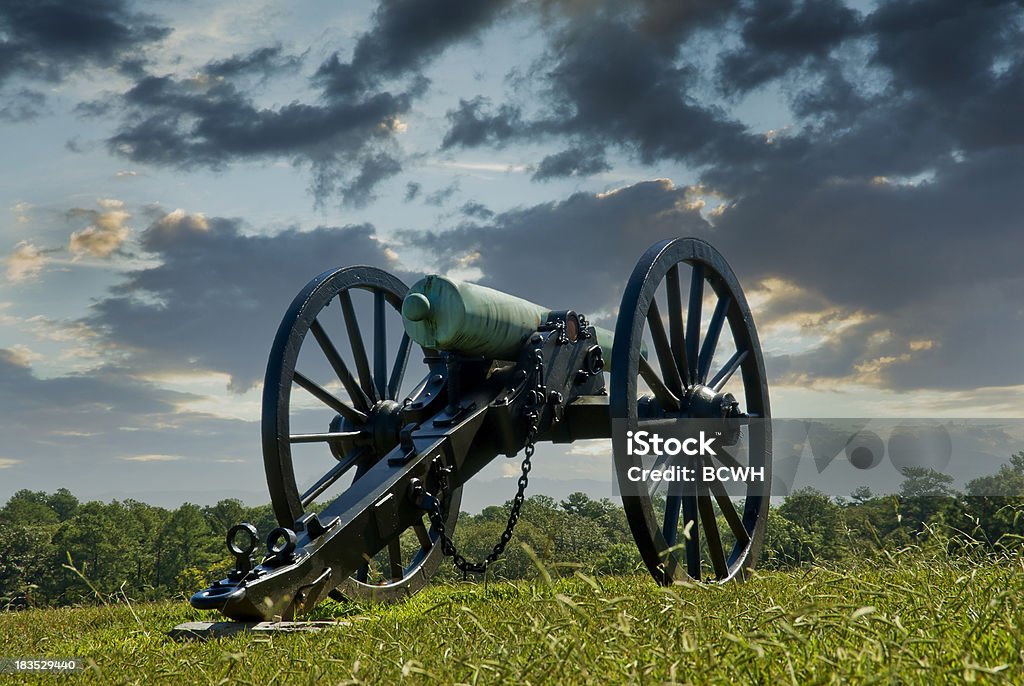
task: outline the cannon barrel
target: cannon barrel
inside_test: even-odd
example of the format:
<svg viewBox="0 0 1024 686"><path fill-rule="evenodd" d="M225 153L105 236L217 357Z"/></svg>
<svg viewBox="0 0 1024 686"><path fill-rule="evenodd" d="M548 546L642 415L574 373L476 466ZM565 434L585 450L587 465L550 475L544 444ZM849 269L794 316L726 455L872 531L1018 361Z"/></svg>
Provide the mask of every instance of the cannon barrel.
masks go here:
<svg viewBox="0 0 1024 686"><path fill-rule="evenodd" d="M513 360L518 358L524 341L548 320L552 310L517 297L477 284L457 281L438 275L428 275L413 285L403 301L402 312L405 329L411 339L425 347L494 359ZM614 334L608 330L594 326L597 342L602 349L606 372L611 357Z"/></svg>

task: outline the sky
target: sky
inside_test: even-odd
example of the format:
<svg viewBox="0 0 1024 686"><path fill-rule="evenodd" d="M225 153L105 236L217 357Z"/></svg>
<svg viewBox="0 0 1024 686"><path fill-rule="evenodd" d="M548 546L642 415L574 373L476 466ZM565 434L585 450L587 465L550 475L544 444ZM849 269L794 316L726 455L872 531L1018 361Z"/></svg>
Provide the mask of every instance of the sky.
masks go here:
<svg viewBox="0 0 1024 686"><path fill-rule="evenodd" d="M729 260L748 294L764 349L776 417L1021 417L1024 382L1024 276L1024 8L1020 2L780 0L737 2L701 0L387 0L383 2L4 0L0 10L0 499L19 489L70 489L81 497L210 502L224 496L266 501L259 435L260 393L269 345L288 302L311 277L332 266L372 263L411 283L431 271L470 279L555 307L572 307L611 329L625 281L644 248L663 238L686 234L710 240ZM611 480L605 443L539 450L541 479L554 491ZM479 478L499 482L511 496L517 464L501 461Z"/></svg>

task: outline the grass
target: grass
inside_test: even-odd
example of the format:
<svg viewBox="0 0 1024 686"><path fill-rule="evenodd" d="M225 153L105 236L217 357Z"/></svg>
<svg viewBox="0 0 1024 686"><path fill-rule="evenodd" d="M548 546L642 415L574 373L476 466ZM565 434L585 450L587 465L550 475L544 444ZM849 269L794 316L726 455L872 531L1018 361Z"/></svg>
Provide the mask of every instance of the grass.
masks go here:
<svg viewBox="0 0 1024 686"><path fill-rule="evenodd" d="M346 618L351 624L317 634L244 635L204 642L175 642L165 635L176 623L215 618L193 610L184 602L34 610L0 615L0 657L85 657L91 665L86 674L70 678L88 683L345 684L448 683L488 684L747 683L765 684L894 683L1024 682L1024 564L1018 559L973 564L907 554L880 565L863 564L841 570L820 567L794 572L760 572L745 585L656 587L648 577L576 577L536 582L434 585L406 603L389 606L321 605L315 618ZM30 677L49 682L69 677Z"/></svg>

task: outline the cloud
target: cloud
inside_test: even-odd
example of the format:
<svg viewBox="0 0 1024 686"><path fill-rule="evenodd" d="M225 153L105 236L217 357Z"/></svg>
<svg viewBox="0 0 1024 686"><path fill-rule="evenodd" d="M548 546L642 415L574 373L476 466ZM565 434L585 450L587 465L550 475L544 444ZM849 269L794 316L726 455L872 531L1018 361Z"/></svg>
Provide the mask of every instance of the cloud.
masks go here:
<svg viewBox="0 0 1024 686"><path fill-rule="evenodd" d="M374 184L398 171L400 165L390 150L396 116L409 110L412 95L408 93L393 94L386 92L324 104L291 103L275 109L258 107L249 95L229 80L197 77L179 79L169 76L147 76L139 81L116 102L123 117L117 132L106 141L111 152L135 162L186 169L206 168L223 169L237 160L286 158L312 170L311 190L321 202L335 193L352 205L365 203Z"/></svg>
<svg viewBox="0 0 1024 686"><path fill-rule="evenodd" d="M124 208L123 201L112 199L101 199L96 202L104 209L98 211L89 209L75 208L69 211L69 217L76 219L83 218L91 223L85 228L70 234L68 249L75 256L88 255L99 258L107 258L122 247L129 235L130 229L124 224L132 217Z"/></svg>
<svg viewBox="0 0 1024 686"><path fill-rule="evenodd" d="M483 220L487 220L494 216L495 213L486 206L481 203L471 201L465 203L460 207L459 211L468 217Z"/></svg>
<svg viewBox="0 0 1024 686"><path fill-rule="evenodd" d="M226 456L259 452L259 430L255 415L251 421L228 420L182 409L203 399L197 395L168 390L135 377L129 369L111 365L100 366L85 372L42 378L15 352L0 348L0 432L4 437L4 454L11 457L0 458L0 469L17 466L18 476L16 484L0 480L9 495L16 487L49 490L65 485L88 498L117 491L121 497L155 489L150 476L135 475L118 456L143 458L156 463L147 470L213 454ZM262 492L259 472L230 473L228 464L221 467L206 459L204 475L220 484L229 479L242 489ZM160 488L196 489L195 476L181 469L162 473ZM155 457L181 456L181 460L169 461Z"/></svg>
<svg viewBox="0 0 1024 686"><path fill-rule="evenodd" d="M318 273L334 267L355 264L377 265L408 278L393 265L393 253L379 241L372 226L319 227L305 231L289 229L273 235L254 235L242 220L212 217L176 210L160 216L140 234L140 245L158 264L129 273L110 293L93 305L85 324L103 334L105 342L119 350L121 362L137 374L221 372L230 376L230 389L242 393L263 378L268 350L281 317L297 291Z"/></svg>
<svg viewBox="0 0 1024 686"><path fill-rule="evenodd" d="M23 88L13 93L7 93L4 98L4 102L0 106L0 121L19 122L31 120L39 116L44 111L45 103L45 95L37 91Z"/></svg>
<svg viewBox="0 0 1024 686"><path fill-rule="evenodd" d="M31 0L5 0L0 6L0 88L18 79L36 80L54 83L62 81L72 72L90 66L110 68L129 58L138 59L148 45L158 42L170 33L170 29L159 25L150 17L132 10L127 0L53 0L46 2ZM44 95L36 91L22 88L4 95L5 105L0 108L0 119L21 120L36 116L42 108Z"/></svg>
<svg viewBox="0 0 1024 686"><path fill-rule="evenodd" d="M173 413L177 403L187 400L189 395L160 389L152 385L133 378L122 369L110 366L99 368L87 374L73 374L48 378L38 378L24 355L10 349L0 348L0 401L6 410L2 422L10 427L25 426L38 426L46 421L65 430L88 430L100 426L116 426L118 421L129 423L129 418Z"/></svg>
<svg viewBox="0 0 1024 686"><path fill-rule="evenodd" d="M11 252L5 259L6 266L5 277L8 282L15 283L30 281L38 277L49 258L46 256L45 252L30 241L22 240L17 243Z"/></svg>
<svg viewBox="0 0 1024 686"><path fill-rule="evenodd" d="M699 3L675 14L659 2L644 3L640 11L622 3L594 3L594 12L567 13L568 18L548 24L549 52L533 67L540 75L544 105L536 116L527 117L521 103L508 102L493 106L487 98L461 99L458 107L448 112L449 126L441 147L501 146L514 141L568 136L573 142L572 151L546 160L540 165L558 173L592 174L603 170L604 148L615 145L636 156L642 162L649 165L660 159L673 159L702 164L721 159L751 159L764 144L718 108L703 103L697 98L699 69L680 60L680 44L701 28L727 18L731 10L727 3ZM551 178L544 172L537 179Z"/></svg>
<svg viewBox="0 0 1024 686"><path fill-rule="evenodd" d="M451 45L477 33L491 24L503 9L513 4L510 0L422 0L418 2L403 0L383 0L374 14L372 28L361 36L355 45L351 61L343 64L336 52L319 67L316 78L324 87L326 94L332 97L345 97L377 88L384 79L393 78L421 69Z"/></svg>
<svg viewBox="0 0 1024 686"><path fill-rule="evenodd" d="M429 205L440 207L446 203L459 191L460 185L457 180L450 184L427 195L424 202Z"/></svg>
<svg viewBox="0 0 1024 686"><path fill-rule="evenodd" d="M342 195L351 206L358 207L364 207L376 197L373 191L380 182L395 175L401 171L402 167L400 162L390 154L383 152L363 158L360 168L354 178L344 184L341 190ZM328 183L323 190L317 192L318 197L324 195L332 184Z"/></svg>
<svg viewBox="0 0 1024 686"><path fill-rule="evenodd" d="M588 146L582 148L574 147L546 157L541 161L532 177L535 180L548 180L554 178L573 176L587 176L610 170L611 166L605 158L604 149L599 146Z"/></svg>
<svg viewBox="0 0 1024 686"><path fill-rule="evenodd" d="M83 103L78 110L85 115L121 117L116 132L106 140L109 151L135 162L188 170L203 168L221 170L238 161L285 159L310 170L310 190L318 207L333 197L352 207L363 207L374 199L377 185L401 171L403 153L394 137L406 129L400 119L425 92L429 83L419 71L449 46L488 27L510 0L431 0L427 2L385 1L378 7L369 30L357 40L351 61L343 64L337 52L319 66L309 84L321 91L319 100L264 108L256 104L253 89L242 85L247 76L258 75L264 83L272 76L299 68L302 57L284 55L279 44L206 64L199 74L186 77L137 72L135 85L112 102Z"/></svg>
<svg viewBox="0 0 1024 686"><path fill-rule="evenodd" d="M165 462L178 461L184 459L182 456L165 454L143 454L141 455L137 455L122 457L121 459L126 461L141 462Z"/></svg>
<svg viewBox="0 0 1024 686"><path fill-rule="evenodd" d="M217 78L233 78L243 75L255 75L265 79L282 72L294 72L301 66L302 56L284 54L282 45L278 44L257 49L245 54L237 54L225 59L212 61L205 65L203 70L207 75Z"/></svg>
<svg viewBox="0 0 1024 686"><path fill-rule="evenodd" d="M404 197L404 202L409 202L415 199L420 194L422 187L421 183L413 182L408 182L406 185L406 191Z"/></svg>
<svg viewBox="0 0 1024 686"><path fill-rule="evenodd" d="M859 35L861 16L838 0L775 0L754 4L743 11L744 20L741 32L742 47L722 55L718 67L719 86L726 92L746 92L782 76L812 60L825 61L845 40Z"/></svg>
<svg viewBox="0 0 1024 686"><path fill-rule="evenodd" d="M474 147L488 144L500 147L510 140L527 136L533 129L539 129L540 125L532 125L525 122L518 106L503 103L496 112L490 113L491 101L482 95L469 100L460 99L458 107L447 112L449 127L442 141L442 150L458 146L465 147Z"/></svg>

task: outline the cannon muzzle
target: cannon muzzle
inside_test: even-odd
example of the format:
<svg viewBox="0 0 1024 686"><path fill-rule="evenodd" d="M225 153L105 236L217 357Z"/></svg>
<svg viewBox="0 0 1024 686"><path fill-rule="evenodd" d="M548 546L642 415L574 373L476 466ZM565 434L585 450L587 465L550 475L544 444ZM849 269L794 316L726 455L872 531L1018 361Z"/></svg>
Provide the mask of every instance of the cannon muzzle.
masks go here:
<svg viewBox="0 0 1024 686"><path fill-rule="evenodd" d="M547 321L552 310L517 297L480 285L452 280L438 275L430 275L420 280L410 288L403 302L402 311L405 329L411 339L425 347L468 355L504 360L516 360L526 339ZM614 333L594 326L598 343L602 348L606 372L611 358Z"/></svg>

